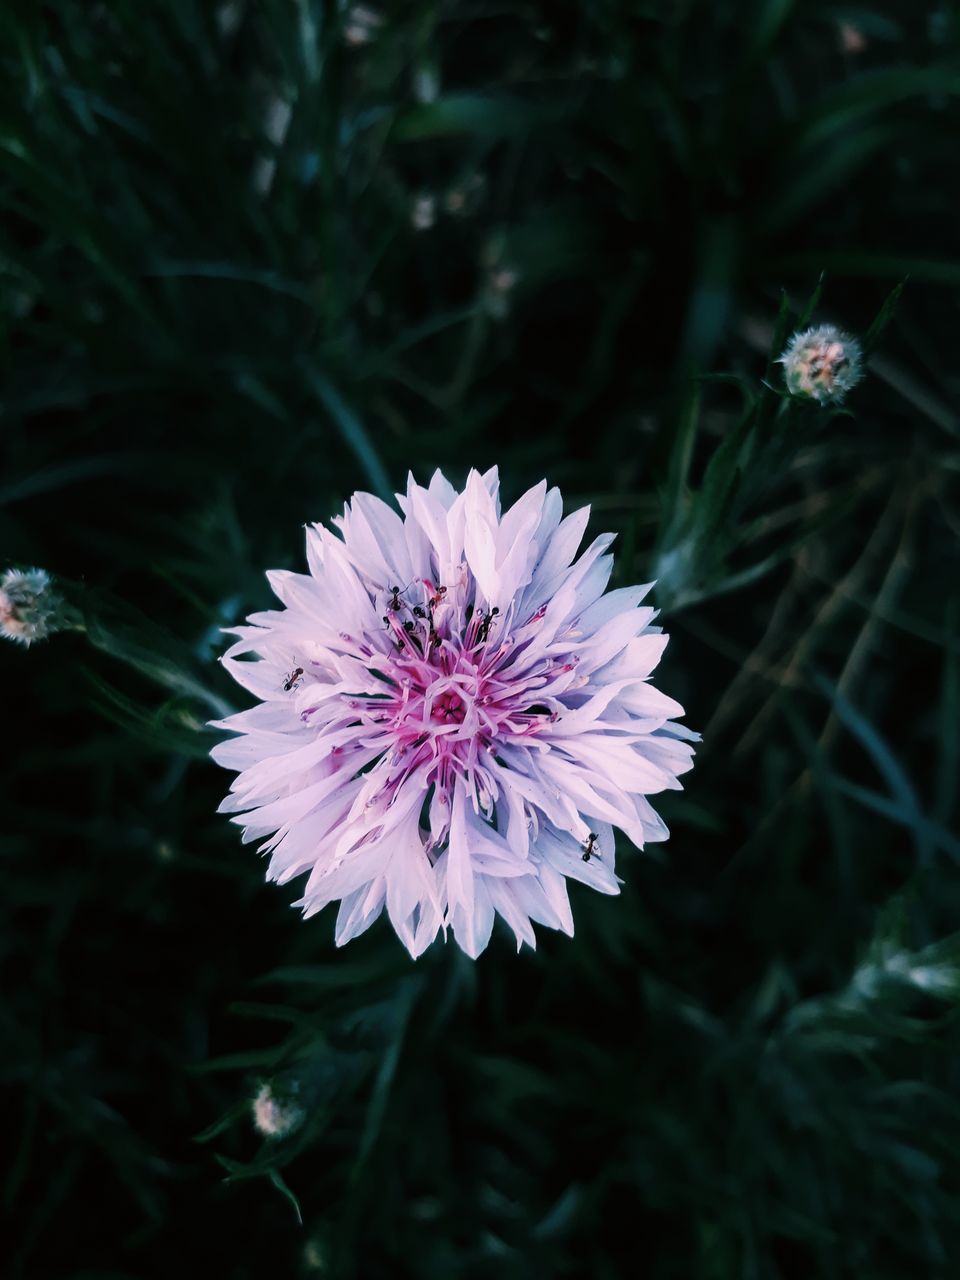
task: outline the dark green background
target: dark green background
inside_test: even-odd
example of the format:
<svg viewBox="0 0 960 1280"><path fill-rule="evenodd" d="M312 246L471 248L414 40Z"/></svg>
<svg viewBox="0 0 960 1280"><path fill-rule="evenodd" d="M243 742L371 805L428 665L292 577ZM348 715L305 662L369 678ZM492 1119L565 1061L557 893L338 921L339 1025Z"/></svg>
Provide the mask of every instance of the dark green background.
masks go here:
<svg viewBox="0 0 960 1280"><path fill-rule="evenodd" d="M957 4L704 3L406 3L368 14L310 0L9 4L0 15L1 565L42 566L57 576L86 626L29 650L3 646L2 1006L5 1274L16 1278L634 1276L665 1280L950 1277L960 1255L957 768L960 743L958 348L960 18ZM303 565L301 523L329 518L356 487L386 492L441 465L453 481L496 462L509 500L544 475L618 538L617 583L660 579L655 596L672 639L658 678L705 736L685 791L662 799L673 839L642 854L622 849L618 900L574 888L575 939L540 933L539 951L517 956L504 929L476 965L448 946L412 963L384 921L340 953L332 947L332 913L304 924L216 808L229 776L208 763L208 717L245 700L216 665L220 628L267 602L265 568ZM812 315L869 335L871 370L840 413L788 400L770 361L813 300ZM308 1123L286 1142L261 1145L247 1111L259 1080L299 1081Z"/></svg>

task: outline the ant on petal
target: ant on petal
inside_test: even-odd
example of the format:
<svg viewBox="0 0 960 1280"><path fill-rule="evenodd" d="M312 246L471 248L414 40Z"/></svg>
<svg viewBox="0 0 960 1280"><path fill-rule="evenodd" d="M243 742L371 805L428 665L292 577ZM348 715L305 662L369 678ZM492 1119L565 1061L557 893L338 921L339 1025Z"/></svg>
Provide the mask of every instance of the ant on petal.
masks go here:
<svg viewBox="0 0 960 1280"><path fill-rule="evenodd" d="M407 587L401 588L395 585L389 588L390 598L387 605L388 610L395 612L399 612L404 606L403 602L399 599L405 590L406 592Z"/></svg>
<svg viewBox="0 0 960 1280"><path fill-rule="evenodd" d="M441 604L447 593L447 587L443 585L434 587L432 580L427 578L418 579L425 589L426 601L426 608L429 613Z"/></svg>
<svg viewBox="0 0 960 1280"><path fill-rule="evenodd" d="M600 858L600 854L595 847L598 837L597 833L591 832L581 846L582 850L582 862L589 862L592 857Z"/></svg>
<svg viewBox="0 0 960 1280"><path fill-rule="evenodd" d="M477 643L482 643L486 641L488 637L490 627L495 618L500 612L498 607L494 606L488 613L484 614L478 629L477 638Z"/></svg>

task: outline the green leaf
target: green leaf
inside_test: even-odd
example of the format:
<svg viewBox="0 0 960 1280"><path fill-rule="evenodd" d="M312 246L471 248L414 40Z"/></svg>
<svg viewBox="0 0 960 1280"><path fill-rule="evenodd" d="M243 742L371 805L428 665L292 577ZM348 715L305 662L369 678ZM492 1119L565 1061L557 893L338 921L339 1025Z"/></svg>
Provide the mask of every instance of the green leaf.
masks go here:
<svg viewBox="0 0 960 1280"><path fill-rule="evenodd" d="M293 1207L299 1225L303 1226L303 1219L301 1207L298 1198L286 1182L278 1169L274 1167L268 1171L266 1175L271 1183Z"/></svg>
<svg viewBox="0 0 960 1280"><path fill-rule="evenodd" d="M412 979L404 983L397 999L389 1006L392 1023L389 1040L375 1075L370 1099L353 1167L352 1178L356 1180L366 1163L383 1127L393 1083L396 1076L409 1021L422 987L422 980Z"/></svg>
<svg viewBox="0 0 960 1280"><path fill-rule="evenodd" d="M338 956L335 961L324 964L312 964L288 965L274 969L256 979L256 985L267 985L276 983L305 986L321 990L340 991L369 990L374 984L394 978L397 972L395 963L388 959L372 959L366 962L345 960Z"/></svg>
<svg viewBox="0 0 960 1280"><path fill-rule="evenodd" d="M353 452L364 471L374 494L389 502L392 498L392 491L384 466L359 418L328 379L310 363L304 362L301 366L307 381L337 427L344 441Z"/></svg>
<svg viewBox="0 0 960 1280"><path fill-rule="evenodd" d="M960 860L960 841L938 823L919 815L911 813L895 800L881 794L843 777L834 774L832 784L836 790L872 810L896 822L907 826L930 848L940 847L955 860Z"/></svg>
<svg viewBox="0 0 960 1280"><path fill-rule="evenodd" d="M393 130L395 138L402 142L411 142L440 137L472 134L480 136L498 137L527 132L539 118L524 101L503 96L462 93L439 97L433 102L406 109L398 115Z"/></svg>
<svg viewBox="0 0 960 1280"><path fill-rule="evenodd" d="M215 1122L194 1136L194 1141L201 1144L208 1142L234 1126L239 1117L249 1112L249 1104L245 1101L238 1104L229 1110Z"/></svg>
<svg viewBox="0 0 960 1280"><path fill-rule="evenodd" d="M865 357L869 357L879 344L884 333L894 316L900 297L907 282L904 280L896 286L886 299L880 311L868 330L862 341L862 345Z"/></svg>
<svg viewBox="0 0 960 1280"><path fill-rule="evenodd" d="M243 1071L257 1068L267 1072L276 1068L286 1055L286 1047L254 1049L223 1055L188 1065L187 1070L197 1074Z"/></svg>
<svg viewBox="0 0 960 1280"><path fill-rule="evenodd" d="M890 789L893 810L899 821L914 831L918 857L922 863L926 862L930 854L929 825L921 811L919 798L915 788L889 747L869 720L852 706L843 694L822 675L817 674L814 683L828 696L839 719L861 743Z"/></svg>
<svg viewBox="0 0 960 1280"><path fill-rule="evenodd" d="M882 68L861 73L841 88L824 96L802 124L797 141L806 148L823 146L832 135L848 128L857 120L899 102L932 94L945 94L953 96L960 94L960 72L943 67L899 67L890 69Z"/></svg>
<svg viewBox="0 0 960 1280"><path fill-rule="evenodd" d="M960 774L960 735L957 730L960 723L960 649L957 644L960 637L960 600L952 596L947 602L945 613L946 642L944 648L940 704L939 755L936 776L936 797L934 803L934 813L941 824L947 826L957 806L957 779Z"/></svg>

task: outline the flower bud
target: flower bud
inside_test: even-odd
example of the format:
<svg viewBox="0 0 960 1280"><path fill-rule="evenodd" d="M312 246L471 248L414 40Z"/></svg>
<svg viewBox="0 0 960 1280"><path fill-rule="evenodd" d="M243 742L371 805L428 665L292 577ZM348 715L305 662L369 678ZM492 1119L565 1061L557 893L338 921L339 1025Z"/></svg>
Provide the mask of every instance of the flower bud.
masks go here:
<svg viewBox="0 0 960 1280"><path fill-rule="evenodd" d="M422 231L429 230L434 225L436 217L436 197L430 193L424 193L417 196L413 203L411 211L411 224L415 230Z"/></svg>
<svg viewBox="0 0 960 1280"><path fill-rule="evenodd" d="M61 599L52 587L49 576L45 571L36 568L28 571L9 569L0 580L0 631L6 638L26 646L59 630L63 624Z"/></svg>
<svg viewBox="0 0 960 1280"><path fill-rule="evenodd" d="M821 403L839 403L862 376L862 354L860 345L856 339L832 325L821 325L793 334L779 362L784 366L784 378L789 391L796 395L815 399Z"/></svg>
<svg viewBox="0 0 960 1280"><path fill-rule="evenodd" d="M383 16L366 5L357 4L350 9L346 17L343 33L344 39L349 46L357 46L371 43L376 37L383 22Z"/></svg>
<svg viewBox="0 0 960 1280"><path fill-rule="evenodd" d="M287 1136L302 1124L304 1116L304 1110L295 1100L298 1089L296 1081L282 1088L273 1083L264 1082L250 1104L254 1125L263 1136L269 1139L279 1139Z"/></svg>

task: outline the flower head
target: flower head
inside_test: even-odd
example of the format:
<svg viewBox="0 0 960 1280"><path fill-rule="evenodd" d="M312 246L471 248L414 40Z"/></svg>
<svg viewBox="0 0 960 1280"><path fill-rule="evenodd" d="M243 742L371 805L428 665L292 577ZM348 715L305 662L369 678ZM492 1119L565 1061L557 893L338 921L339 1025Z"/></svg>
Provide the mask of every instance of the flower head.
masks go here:
<svg viewBox="0 0 960 1280"><path fill-rule="evenodd" d="M36 569L25 571L10 568L0 579L0 631L6 638L29 647L34 641L42 639L60 628L61 599L52 587L49 576L44 570Z"/></svg>
<svg viewBox="0 0 960 1280"><path fill-rule="evenodd" d="M822 325L794 333L779 361L784 367L784 376L788 389L794 394L816 399L821 403L832 402L839 403L862 376L862 354L860 344L855 338L832 325Z"/></svg>
<svg viewBox="0 0 960 1280"><path fill-rule="evenodd" d="M265 1137L278 1139L287 1136L300 1125L304 1117L303 1108L294 1100L297 1090L295 1085L280 1089L274 1084L262 1083L251 1103L251 1112L255 1127Z"/></svg>
<svg viewBox="0 0 960 1280"><path fill-rule="evenodd" d="M672 788L692 763L691 732L672 721L683 709L648 682L666 644L650 607L639 607L650 586L604 592L611 573L610 535L601 535L574 561L590 508L562 517L561 495L541 482L501 515L495 468L482 476L473 470L460 493L437 471L427 489L410 480L398 513L375 497L359 492L333 522L341 537L317 525L307 528L308 575L276 570L267 577L285 608L252 615L223 659L235 678L262 701L216 724L239 735L213 748L215 761L239 772L221 808L270 854L268 877L281 883L308 872L300 905L309 916L338 898L337 945L361 933L386 909L396 932L414 957L449 927L462 949L475 958L487 945L496 913L504 917L520 943L536 944L531 920L573 934L566 880L571 877L609 895L619 892L614 867L614 827L640 846L669 834L645 797Z"/></svg>

